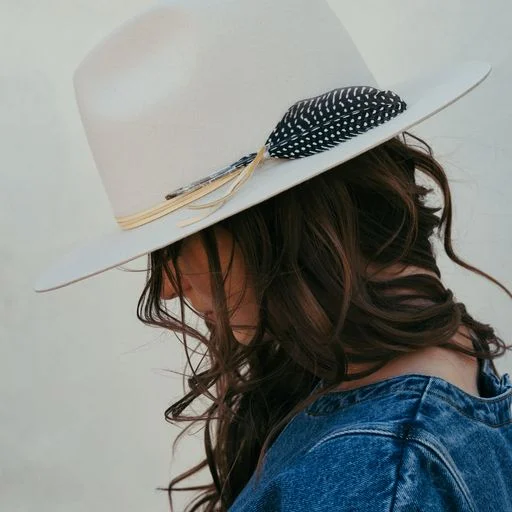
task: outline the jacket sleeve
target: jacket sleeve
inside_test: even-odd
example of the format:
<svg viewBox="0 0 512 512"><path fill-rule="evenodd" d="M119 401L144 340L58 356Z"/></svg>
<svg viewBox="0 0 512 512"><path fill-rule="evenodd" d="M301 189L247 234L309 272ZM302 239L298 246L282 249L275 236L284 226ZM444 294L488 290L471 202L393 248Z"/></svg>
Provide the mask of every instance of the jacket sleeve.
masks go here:
<svg viewBox="0 0 512 512"><path fill-rule="evenodd" d="M293 463L289 469L279 475L267 491L266 497L273 505L267 510L280 511L297 511L384 512L430 512L437 511L464 512L476 510L472 505L468 491L454 468L432 447L417 440L404 440L390 433L360 432L338 433L318 443L303 456ZM256 508L262 512L266 507Z"/></svg>

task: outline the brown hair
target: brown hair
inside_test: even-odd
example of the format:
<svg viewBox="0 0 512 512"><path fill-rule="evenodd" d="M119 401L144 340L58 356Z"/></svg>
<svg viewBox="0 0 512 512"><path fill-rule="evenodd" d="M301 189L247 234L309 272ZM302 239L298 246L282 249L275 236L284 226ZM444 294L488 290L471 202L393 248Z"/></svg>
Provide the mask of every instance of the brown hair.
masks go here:
<svg viewBox="0 0 512 512"><path fill-rule="evenodd" d="M187 507L187 511L226 511L257 469L261 469L262 456L290 419L320 396L312 390L321 379L324 385L320 395L328 392L345 380L353 380L371 374L398 355L426 347L441 346L483 359L495 359L510 349L488 324L478 322L442 283L426 273L385 280L372 279L367 270L368 263L382 269L397 263L419 267L440 275L430 238L435 233L440 238L444 226L444 249L452 261L491 280L512 297L511 292L497 280L455 256L451 241L452 205L447 176L426 142L406 132L423 147L407 143L406 137L396 137L324 173L218 223L235 237L261 305L258 329L249 345L238 344L231 331L213 225L199 233L208 256L217 319L206 336L185 323L186 308L177 264L180 242L149 254L148 280L138 303L137 316L144 323L181 333L192 375L188 380L190 391L165 411L166 420L192 422L177 438L173 446L195 422L204 421L205 460L172 480L167 489L172 507L171 493L176 490L203 490ZM163 268L180 296L180 319L172 315L160 298ZM434 190L415 183L415 169L438 184L443 195L444 208L427 206L426 198ZM187 342L189 336L203 344L207 367L198 373L191 364ZM473 351L449 341L463 323L479 337ZM177 489L175 485L208 465L213 483ZM212 400L203 415L187 416L182 412L201 394ZM374 363L368 371L347 375L347 366L351 364ZM176 277L168 270L169 259L176 268Z"/></svg>

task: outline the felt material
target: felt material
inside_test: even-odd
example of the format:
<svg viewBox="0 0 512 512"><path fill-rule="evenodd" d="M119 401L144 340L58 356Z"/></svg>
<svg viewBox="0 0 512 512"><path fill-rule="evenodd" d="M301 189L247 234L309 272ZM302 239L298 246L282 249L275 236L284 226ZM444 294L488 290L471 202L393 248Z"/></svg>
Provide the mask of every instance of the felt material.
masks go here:
<svg viewBox="0 0 512 512"><path fill-rule="evenodd" d="M78 67L74 80L79 111L99 175L111 203L114 216L113 228L62 256L36 280L35 291L56 289L115 267L185 237L319 174L397 135L446 107L480 83L490 73L490 65L480 62L464 62L445 69L428 71L403 83L378 84L340 20L324 0L177 0L160 3L125 23L93 49ZM323 151L299 158L267 158L258 165L246 183L212 214L193 224L187 222L198 213L186 206L133 229L122 230L114 218L136 215L165 201L167 195L260 150L289 108L297 102L343 88L357 86L373 87L396 94L408 107L385 122ZM199 201L210 202L226 195L229 182Z"/></svg>

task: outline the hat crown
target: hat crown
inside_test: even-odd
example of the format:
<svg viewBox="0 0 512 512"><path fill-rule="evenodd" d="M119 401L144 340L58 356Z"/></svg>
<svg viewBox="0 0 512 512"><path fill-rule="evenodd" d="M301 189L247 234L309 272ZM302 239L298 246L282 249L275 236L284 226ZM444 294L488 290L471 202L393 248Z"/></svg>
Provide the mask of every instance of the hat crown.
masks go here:
<svg viewBox="0 0 512 512"><path fill-rule="evenodd" d="M288 108L297 101L318 95L335 88L353 85L377 85L374 78L342 23L324 0L174 0L160 3L124 24L92 50L76 70L74 79L77 101L91 150L115 215L121 216L134 214L162 202L167 193L211 174L260 148Z"/></svg>

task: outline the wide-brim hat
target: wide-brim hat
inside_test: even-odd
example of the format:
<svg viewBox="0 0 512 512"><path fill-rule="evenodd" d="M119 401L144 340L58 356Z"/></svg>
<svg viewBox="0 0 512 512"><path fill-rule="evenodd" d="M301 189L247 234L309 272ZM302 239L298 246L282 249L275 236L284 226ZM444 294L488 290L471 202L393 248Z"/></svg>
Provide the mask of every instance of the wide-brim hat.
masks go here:
<svg viewBox="0 0 512 512"><path fill-rule="evenodd" d="M174 0L159 3L128 21L98 44L79 65L74 76L77 105L94 160L113 210L113 228L64 255L38 278L34 289L40 292L56 289L113 268L186 237L334 167L394 137L456 101L482 81L490 73L490 65L480 62L462 62L444 69L431 70L401 83L378 84L343 24L324 0Z"/></svg>

